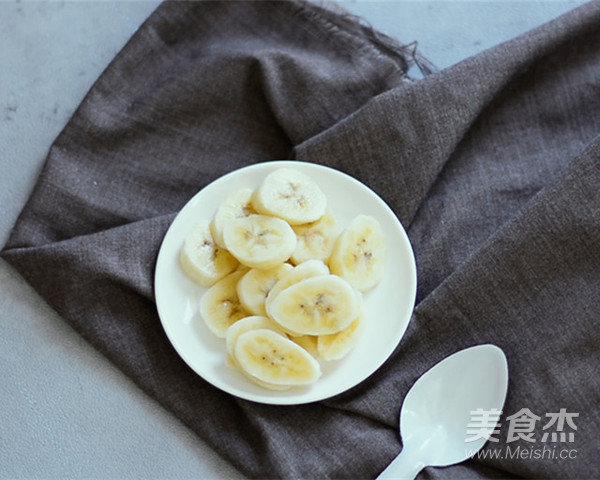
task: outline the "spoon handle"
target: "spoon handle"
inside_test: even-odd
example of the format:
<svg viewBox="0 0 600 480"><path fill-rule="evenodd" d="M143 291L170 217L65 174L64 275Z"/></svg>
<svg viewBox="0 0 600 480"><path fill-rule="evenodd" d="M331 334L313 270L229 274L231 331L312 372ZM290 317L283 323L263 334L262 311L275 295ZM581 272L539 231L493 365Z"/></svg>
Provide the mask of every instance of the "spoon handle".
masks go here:
<svg viewBox="0 0 600 480"><path fill-rule="evenodd" d="M423 469L425 465L419 457L417 452L404 449L398 455L380 474L377 478L377 480L414 480L419 472Z"/></svg>

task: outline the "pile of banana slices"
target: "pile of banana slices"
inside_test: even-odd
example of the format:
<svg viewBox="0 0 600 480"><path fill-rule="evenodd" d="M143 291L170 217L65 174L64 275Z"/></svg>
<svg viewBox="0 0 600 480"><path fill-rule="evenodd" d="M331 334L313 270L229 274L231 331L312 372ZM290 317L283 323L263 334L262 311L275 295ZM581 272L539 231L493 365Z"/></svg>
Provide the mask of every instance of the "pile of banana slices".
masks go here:
<svg viewBox="0 0 600 480"><path fill-rule="evenodd" d="M244 188L232 192L218 208L212 218L200 221L186 235L179 257L180 265L188 277L206 289L200 300L200 315L212 333L225 340L227 364L241 371L257 385L279 391L316 382L321 376L321 361L332 361L342 359L355 345L365 322L362 295L376 287L381 278L386 248L382 227L374 217L358 214L342 229L329 209L326 196L314 180L297 169L280 168L267 175L256 189Z"/></svg>

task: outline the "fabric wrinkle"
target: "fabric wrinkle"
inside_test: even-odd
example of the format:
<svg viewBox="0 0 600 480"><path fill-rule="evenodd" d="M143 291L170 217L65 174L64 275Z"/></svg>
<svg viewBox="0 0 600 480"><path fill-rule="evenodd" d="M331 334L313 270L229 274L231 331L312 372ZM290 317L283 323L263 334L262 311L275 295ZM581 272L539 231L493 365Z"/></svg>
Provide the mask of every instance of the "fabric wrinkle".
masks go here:
<svg viewBox="0 0 600 480"><path fill-rule="evenodd" d="M600 42L600 2L591 3L537 29L442 71L430 72L412 45L402 46L351 17L304 2L165 2L155 11L97 81L50 150L40 180L1 254L75 330L235 467L251 478L368 478L377 475L402 447L396 428L401 399L419 375L448 354L478 343L495 343L506 351L511 374L506 415L525 407L542 414L564 407L581 414L581 429L576 432L580 456L576 461L472 460L450 469L428 470L423 475L439 478L570 477L598 476L597 406L599 383L591 373L599 361L594 349L600 317L600 199L597 188L600 178L597 53ZM178 355L162 327L155 307L153 278L157 253L166 231L179 209L201 188L226 173L248 165L286 157L328 165L356 177L382 196L406 227L417 258L419 293L411 322L398 348L376 373L349 391L315 404L288 406L264 405L232 397L200 378ZM425 65L424 79L411 79L406 73L413 62ZM566 371L555 366L557 361L569 366Z"/></svg>

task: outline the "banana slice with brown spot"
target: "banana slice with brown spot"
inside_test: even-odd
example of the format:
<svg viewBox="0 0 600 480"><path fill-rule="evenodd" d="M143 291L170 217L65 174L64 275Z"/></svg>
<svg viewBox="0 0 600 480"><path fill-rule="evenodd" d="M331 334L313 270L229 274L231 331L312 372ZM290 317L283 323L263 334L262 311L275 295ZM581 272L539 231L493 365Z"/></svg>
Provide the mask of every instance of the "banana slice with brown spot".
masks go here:
<svg viewBox="0 0 600 480"><path fill-rule="evenodd" d="M195 282L204 287L209 287L228 274L235 270L238 265L238 261L226 250L220 247L215 243L210 231L208 221L200 221L194 226L186 236L179 255L179 262L182 269L187 276Z"/></svg>
<svg viewBox="0 0 600 480"><path fill-rule="evenodd" d="M210 230L216 244L223 248L226 248L223 236L223 231L226 224L231 220L238 218L244 218L252 214L257 213L251 205L251 198L254 191L250 188L241 188L228 195L221 205L220 204L210 224Z"/></svg>
<svg viewBox="0 0 600 480"><path fill-rule="evenodd" d="M318 259L327 262L333 250L334 245L341 230L335 218L328 209L325 214L317 221L301 225L297 225L292 227L297 236L298 240L296 248L291 257L291 261L296 265L311 259Z"/></svg>
<svg viewBox="0 0 600 480"><path fill-rule="evenodd" d="M266 299L273 286L278 282L282 275L293 268L291 264L284 263L269 269L250 269L239 281L237 287L238 296L242 304L246 310L255 315L266 315L266 310L265 305Z"/></svg>
<svg viewBox="0 0 600 480"><path fill-rule="evenodd" d="M251 378L270 385L285 386L292 386L309 385L315 383L321 375L321 370L319 362L305 350L289 339L270 329L254 329L240 335L235 344L235 357L243 370Z"/></svg>
<svg viewBox="0 0 600 480"><path fill-rule="evenodd" d="M386 243L382 228L378 221L373 217L361 214L355 217L347 228L338 237L329 261L329 265L331 272L340 276L348 281L353 287L362 292L368 291L375 287L381 280L386 252Z"/></svg>
<svg viewBox="0 0 600 480"><path fill-rule="evenodd" d="M347 327L357 315L358 309L355 291L344 279L335 275L323 275L305 279L286 288L279 293L270 304L268 311L269 316L286 329L299 334L312 335L319 335L335 333Z"/></svg>
<svg viewBox="0 0 600 480"><path fill-rule="evenodd" d="M225 244L228 250L239 262L252 268L258 268L265 269L272 268L287 261L295 249L297 242L296 236L289 224L283 220L275 217L255 214L247 217L230 220L224 227L223 234Z"/></svg>
<svg viewBox="0 0 600 480"><path fill-rule="evenodd" d="M291 225L298 225L313 222L324 216L327 205L327 198L318 185L311 177L295 169L282 168L274 171L267 175L260 185L255 191L252 197L252 204L256 211L262 214L272 215L284 219Z"/></svg>
<svg viewBox="0 0 600 480"><path fill-rule="evenodd" d="M210 331L220 338L226 338L226 333L228 328L240 319L250 315L242 306L239 300L236 287L239 280L246 272L243 270L238 270L228 275L216 283L207 290L200 299L200 314Z"/></svg>

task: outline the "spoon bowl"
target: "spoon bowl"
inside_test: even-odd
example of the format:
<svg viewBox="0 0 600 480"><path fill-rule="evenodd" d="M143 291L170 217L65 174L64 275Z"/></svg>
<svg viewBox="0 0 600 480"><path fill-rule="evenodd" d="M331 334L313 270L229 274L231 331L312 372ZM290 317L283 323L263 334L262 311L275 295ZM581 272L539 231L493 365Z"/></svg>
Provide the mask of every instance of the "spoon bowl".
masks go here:
<svg viewBox="0 0 600 480"><path fill-rule="evenodd" d="M419 378L406 395L400 413L400 431L403 443L403 449L393 462L380 474L379 479L413 479L424 466L444 467L464 461L482 448L494 431L497 418L504 405L508 383L508 367L505 355L497 346L487 344L471 347L457 352L438 363ZM493 422L482 422L475 431L469 429L474 413L479 411L483 417L493 418Z"/></svg>

